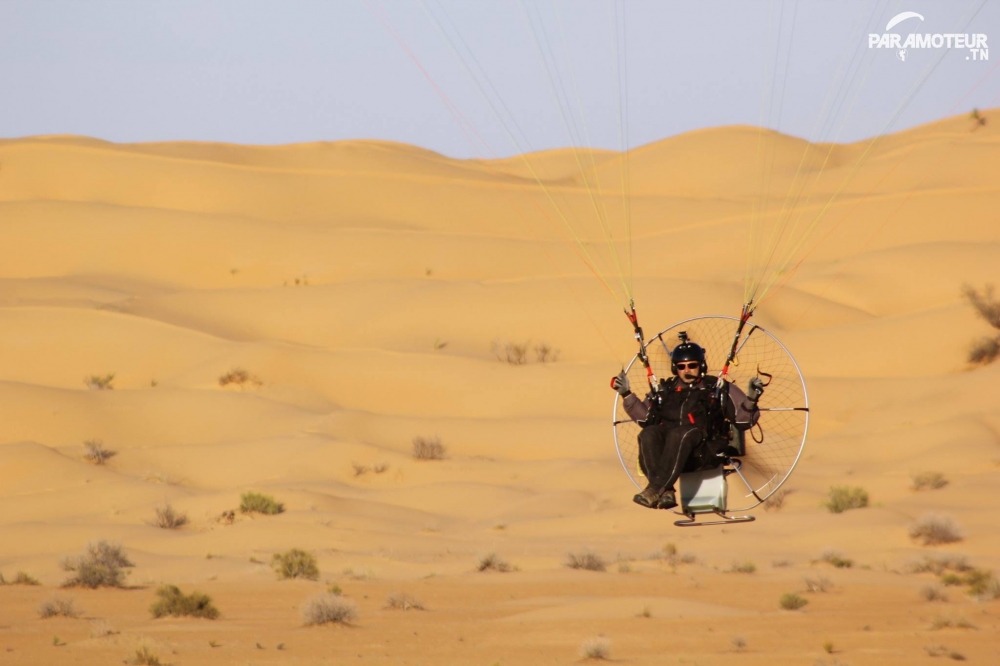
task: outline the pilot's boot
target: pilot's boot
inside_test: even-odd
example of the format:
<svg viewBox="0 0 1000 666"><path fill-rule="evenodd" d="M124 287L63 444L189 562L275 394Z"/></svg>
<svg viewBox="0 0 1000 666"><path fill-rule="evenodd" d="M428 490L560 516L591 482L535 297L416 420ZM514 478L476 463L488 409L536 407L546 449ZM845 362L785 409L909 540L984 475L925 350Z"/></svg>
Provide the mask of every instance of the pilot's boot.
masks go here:
<svg viewBox="0 0 1000 666"><path fill-rule="evenodd" d="M655 508L660 509L671 509L677 506L675 491L668 489L660 495L656 503Z"/></svg>
<svg viewBox="0 0 1000 666"><path fill-rule="evenodd" d="M633 501L636 503L649 508L655 508L658 499L660 495L659 491L654 488L650 484L642 491L634 496Z"/></svg>

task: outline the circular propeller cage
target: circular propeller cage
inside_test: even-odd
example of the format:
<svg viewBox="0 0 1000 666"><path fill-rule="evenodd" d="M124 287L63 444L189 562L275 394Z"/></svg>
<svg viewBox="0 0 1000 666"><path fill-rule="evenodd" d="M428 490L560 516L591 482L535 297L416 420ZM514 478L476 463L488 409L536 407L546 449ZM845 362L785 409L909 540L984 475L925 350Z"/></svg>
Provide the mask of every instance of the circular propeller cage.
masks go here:
<svg viewBox="0 0 1000 666"><path fill-rule="evenodd" d="M729 369L728 379L745 391L749 380L759 374L762 381L769 382L759 402L761 412L758 425L745 433L746 454L740 457L739 474L730 477L729 511L745 511L759 505L776 492L789 476L800 458L807 435L809 419L808 395L804 379L797 363L784 345L764 328L747 323L738 341L738 351ZM670 353L679 342L678 334L683 331L689 339L705 348L708 373L717 375L723 367L741 321L734 317L714 315L692 318L676 323L648 340L645 347L653 373L659 379L671 377ZM614 438L619 457L627 475L637 488L644 488L647 482L638 465L638 434L642 428L624 411L622 398L616 394L614 405ZM626 369L632 390L642 398L648 390L646 371L636 354Z"/></svg>

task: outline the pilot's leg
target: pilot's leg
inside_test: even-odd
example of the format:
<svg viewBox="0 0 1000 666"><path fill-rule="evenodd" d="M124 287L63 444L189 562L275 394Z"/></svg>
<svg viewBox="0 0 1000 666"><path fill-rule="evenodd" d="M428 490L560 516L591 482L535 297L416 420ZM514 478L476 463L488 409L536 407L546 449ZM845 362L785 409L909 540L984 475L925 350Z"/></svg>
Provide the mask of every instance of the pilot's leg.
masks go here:
<svg viewBox="0 0 1000 666"><path fill-rule="evenodd" d="M675 426L668 431L665 438L662 453L657 465L660 473L657 478L661 497L659 504L660 508L671 508L676 505L675 492L675 484L693 451L702 442L703 436L701 430L694 426Z"/></svg>
<svg viewBox="0 0 1000 666"><path fill-rule="evenodd" d="M633 498L635 502L644 506L653 507L659 496L663 480L663 473L660 466L668 429L663 423L643 428L638 437L641 464L648 481L647 487Z"/></svg>

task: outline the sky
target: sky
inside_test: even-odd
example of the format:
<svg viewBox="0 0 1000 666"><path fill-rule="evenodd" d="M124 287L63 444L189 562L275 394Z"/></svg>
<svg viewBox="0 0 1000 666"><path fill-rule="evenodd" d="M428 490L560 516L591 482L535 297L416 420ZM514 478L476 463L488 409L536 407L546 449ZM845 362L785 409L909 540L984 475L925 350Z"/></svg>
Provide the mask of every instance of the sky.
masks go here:
<svg viewBox="0 0 1000 666"><path fill-rule="evenodd" d="M919 13L891 30L900 33L985 33L989 46L1000 45L1000 0L864 0L670 2L666 0L197 0L30 0L0 0L0 138L73 133L119 142L187 140L264 144L371 138L410 143L456 157L488 157L572 145L621 150L700 128L734 124L761 125L813 140L850 141L906 128L977 108L1000 106L1000 50L973 60L968 49L909 49L901 58L896 49L868 49L868 33L882 34L889 19L905 10Z"/></svg>

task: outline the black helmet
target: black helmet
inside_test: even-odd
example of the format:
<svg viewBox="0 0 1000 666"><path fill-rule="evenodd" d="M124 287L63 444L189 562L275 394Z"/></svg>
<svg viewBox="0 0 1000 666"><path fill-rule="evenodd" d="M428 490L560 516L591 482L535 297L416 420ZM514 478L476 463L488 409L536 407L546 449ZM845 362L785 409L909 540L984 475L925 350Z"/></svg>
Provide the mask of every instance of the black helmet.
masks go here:
<svg viewBox="0 0 1000 666"><path fill-rule="evenodd" d="M707 365L705 351L701 346L696 343L689 341L686 331L682 331L677 335L681 342L673 349L670 356L671 360L671 371L674 376L678 375L677 370L676 363L686 361L698 361L700 364L700 370L702 374L707 374Z"/></svg>

